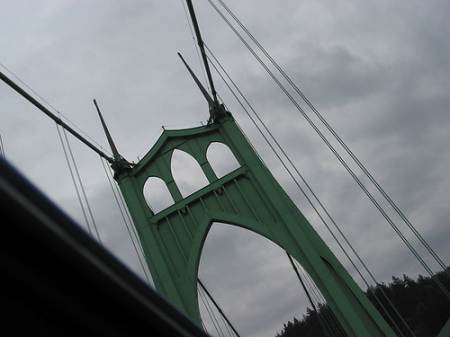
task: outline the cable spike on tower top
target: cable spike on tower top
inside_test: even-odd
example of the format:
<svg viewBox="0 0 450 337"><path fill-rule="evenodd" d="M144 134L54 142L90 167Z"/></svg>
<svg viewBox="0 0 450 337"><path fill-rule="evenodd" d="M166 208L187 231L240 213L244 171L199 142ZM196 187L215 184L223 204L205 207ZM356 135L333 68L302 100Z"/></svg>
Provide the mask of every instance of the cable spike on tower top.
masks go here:
<svg viewBox="0 0 450 337"><path fill-rule="evenodd" d="M120 154L119 154L117 149L113 141L109 131L104 120L100 110L97 103L95 99L93 99L94 104L96 108L103 127L105 133L109 144L110 146L115 160L120 160L121 158Z"/></svg>
<svg viewBox="0 0 450 337"><path fill-rule="evenodd" d="M214 122L216 118L227 114L229 115L230 113L226 111L223 105L224 104L216 104L216 102L211 97L205 88L200 81L186 62L181 54L178 51L178 55L184 64L207 101L209 105L210 113L210 121Z"/></svg>
<svg viewBox="0 0 450 337"><path fill-rule="evenodd" d="M114 162L112 165L112 167L116 173L120 170L131 167L131 164L126 161L119 153L114 143L111 135L107 127L100 110L97 103L95 99L93 101L96 108L103 127L106 136L112 152L113 154Z"/></svg>
<svg viewBox="0 0 450 337"><path fill-rule="evenodd" d="M197 39L198 46L199 46L203 61L208 79L211 89L212 96L214 101L215 105L218 106L218 100L211 74L204 47L204 45L196 17L192 2L191 0L186 0L188 8L190 14L194 29Z"/></svg>
<svg viewBox="0 0 450 337"><path fill-rule="evenodd" d="M186 0L187 5L191 18L193 25L194 30L197 38L197 42L200 49L201 54L207 76L211 90L212 98L207 99L209 103L210 107L210 121L215 121L219 117L223 115L225 111L223 105L219 104L215 88L212 77L207 58L204 45L196 17L192 2L191 0ZM199 86L203 93L202 87L187 65L184 61L180 54L179 54L185 64Z"/></svg>
<svg viewBox="0 0 450 337"><path fill-rule="evenodd" d="M184 64L194 80L204 96L210 106L215 104L214 101L209 94L197 77L189 66L186 62L181 54L182 53L177 52L178 55Z"/></svg>

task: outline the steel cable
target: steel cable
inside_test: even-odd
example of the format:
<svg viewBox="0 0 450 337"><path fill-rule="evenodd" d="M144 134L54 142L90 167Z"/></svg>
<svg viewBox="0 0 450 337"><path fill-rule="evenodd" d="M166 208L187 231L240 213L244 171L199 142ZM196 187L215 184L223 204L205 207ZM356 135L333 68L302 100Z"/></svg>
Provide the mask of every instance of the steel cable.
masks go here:
<svg viewBox="0 0 450 337"><path fill-rule="evenodd" d="M304 117L326 145L331 151L368 197L405 244L443 292L450 300L450 294L442 284L435 276L433 272L395 224L394 223L369 191L332 145L310 118L281 83L250 46L229 21L212 2L211 0L208 0L211 5L233 31L236 35L247 48L265 70L271 77L274 82L278 85L291 102ZM239 21L238 23L247 32L246 28ZM217 0L227 9L221 0ZM438 264L443 265L439 258ZM232 17L238 19L230 12Z"/></svg>
<svg viewBox="0 0 450 337"><path fill-rule="evenodd" d="M244 31L263 53L292 87L299 95L340 144L355 162L358 166L374 185L381 194L414 234L446 273L450 273L450 271L445 264L439 257L409 220L367 169L360 161L353 152L325 119L284 71L265 49L227 6L223 2L222 0L217 0L233 18L236 22ZM211 4L211 0L207 0L209 1Z"/></svg>
<svg viewBox="0 0 450 337"><path fill-rule="evenodd" d="M208 48L208 51L231 83L251 110L278 148L287 159L290 164L306 186L318 204L337 230L370 277L377 285L378 283L364 262L351 244L310 186L292 162L281 146L273 135L234 82L211 51ZM239 103L259 132L276 156L277 158L286 170L315 212L316 214L325 226L356 271L369 289L371 288L368 282L340 242L323 217L312 201L303 189L295 177L270 141L250 114L244 105L237 96L234 91L227 82L217 68L214 63L211 63L223 81ZM374 293L374 297L398 331L402 336L402 334L396 323L386 309L381 303L380 299ZM405 326L409 328L406 322L389 299L382 288L381 292Z"/></svg>

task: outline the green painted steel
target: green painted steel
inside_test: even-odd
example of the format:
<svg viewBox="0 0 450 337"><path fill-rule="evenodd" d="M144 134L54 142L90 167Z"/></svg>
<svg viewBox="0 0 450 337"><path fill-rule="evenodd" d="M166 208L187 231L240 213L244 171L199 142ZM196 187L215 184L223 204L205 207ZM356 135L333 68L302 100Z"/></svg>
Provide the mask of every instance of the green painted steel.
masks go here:
<svg viewBox="0 0 450 337"><path fill-rule="evenodd" d="M438 335L437 337L446 337L450 336L450 317Z"/></svg>
<svg viewBox="0 0 450 337"><path fill-rule="evenodd" d="M348 273L281 187L261 160L236 123L231 115L227 113L216 119L215 123L203 127L181 130L165 130L153 148L135 166L116 172L116 177L136 227L156 289L199 324L201 323L197 294L197 277L202 248L213 221L242 227L264 236L291 254L311 276L349 336L396 336ZM209 181L209 185L184 198L174 180L171 170L172 153L176 149L184 151L197 160ZM228 146L239 163L240 167L219 179L214 172L206 156L209 145L214 142L220 142ZM175 203L155 215L148 206L143 193L144 184L149 177L157 177L163 179Z"/></svg>

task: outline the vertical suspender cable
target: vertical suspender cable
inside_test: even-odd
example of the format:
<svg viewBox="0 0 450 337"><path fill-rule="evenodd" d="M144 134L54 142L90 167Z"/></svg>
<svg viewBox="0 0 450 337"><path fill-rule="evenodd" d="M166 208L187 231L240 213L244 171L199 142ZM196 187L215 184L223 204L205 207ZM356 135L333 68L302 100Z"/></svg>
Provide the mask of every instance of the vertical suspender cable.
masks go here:
<svg viewBox="0 0 450 337"><path fill-rule="evenodd" d="M106 176L111 189L115 200L124 223L135 251L144 274L148 284L151 285L150 279L144 264L142 257L144 255L142 247L139 245L139 241L136 245L136 237L132 235L132 231L129 227L134 228L132 224L131 219L126 219L124 211L120 204L119 199L114 189L114 185L109 174L106 165L105 167L104 159L100 158ZM138 246L141 248L139 253Z"/></svg>
<svg viewBox="0 0 450 337"><path fill-rule="evenodd" d="M219 336L223 336L220 326L218 326L217 318L216 318L209 302L207 298L206 299L206 294L201 290L203 289L198 289L198 292L201 300L210 319L211 323L216 331L217 335ZM202 322L203 328L204 326L205 331L209 332L208 331L204 322Z"/></svg>
<svg viewBox="0 0 450 337"><path fill-rule="evenodd" d="M2 137L0 133L0 156L4 158L5 158L5 153Z"/></svg>
<svg viewBox="0 0 450 337"><path fill-rule="evenodd" d="M202 281L198 278L197 281L201 288L211 300L216 308L219 312L222 317L224 318L228 325L232 330L236 336L240 337L240 336L236 329L231 322L227 317L216 301L214 299L205 286Z"/></svg>
<svg viewBox="0 0 450 337"><path fill-rule="evenodd" d="M208 300L209 296L208 298L206 294L203 289L202 287L199 291L200 296L210 318L211 322L215 329L217 333L220 337L224 336L224 334L221 327L219 322L215 314L210 302Z"/></svg>
<svg viewBox="0 0 450 337"><path fill-rule="evenodd" d="M78 186L76 183L75 177L70 162L64 142L58 125L56 123L56 126L59 137L63 150L65 157L69 170L76 192L79 203L85 220L88 231L91 236L93 235L92 231L90 227L86 212L82 202L81 196L79 191Z"/></svg>
<svg viewBox="0 0 450 337"><path fill-rule="evenodd" d="M297 269L291 256L286 250L285 252L286 254L291 264L291 265L295 272L307 297L313 309L316 314L320 324L326 336L330 336L328 329L317 309L305 284Z"/></svg>
<svg viewBox="0 0 450 337"><path fill-rule="evenodd" d="M337 334L337 335L341 335L346 336L346 334L333 312L327 303L325 299L315 283L310 276L297 261L293 259L294 265L296 265L299 272L303 277L305 284L310 290L317 303L322 303L323 305L318 309L326 318L330 323Z"/></svg>
<svg viewBox="0 0 450 337"><path fill-rule="evenodd" d="M77 195L82 211L85 220L88 228L89 233L93 236L95 235L98 241L101 243L101 238L87 197L76 163L70 144L64 129L62 131L62 136L60 132L59 127L56 123L56 125L61 143L69 169L73 183L75 187ZM91 228L91 224L95 232L94 234ZM88 219L88 213L89 214L90 222ZM86 204L87 212L85 206Z"/></svg>
<svg viewBox="0 0 450 337"><path fill-rule="evenodd" d="M95 234L99 242L101 243L101 239L97 226L96 222L94 218L90 204L88 200L87 196L77 165L68 139L67 134L63 128L63 134L65 138L67 146L68 146L68 152L69 152L76 176L79 183L82 194L92 223L93 229L94 227Z"/></svg>

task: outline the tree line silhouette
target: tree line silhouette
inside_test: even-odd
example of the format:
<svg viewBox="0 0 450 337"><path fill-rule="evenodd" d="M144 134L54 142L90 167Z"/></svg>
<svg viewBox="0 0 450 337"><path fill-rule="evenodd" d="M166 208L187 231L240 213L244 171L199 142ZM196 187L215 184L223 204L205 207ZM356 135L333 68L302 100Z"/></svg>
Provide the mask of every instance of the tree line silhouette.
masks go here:
<svg viewBox="0 0 450 337"><path fill-rule="evenodd" d="M366 294L384 318L396 333L405 336L428 337L437 335L450 317L450 301L432 278L419 275L418 279L414 280L404 274L402 278L392 276L392 282L387 284L383 283L369 287ZM300 320L296 318L288 322L276 337L313 337L346 336L327 304L319 304L315 311L309 308ZM446 289L450 291L450 267L444 271L437 273L434 277L438 279ZM398 311L409 328L399 319L395 310ZM395 308L388 304L387 296ZM388 317L393 317L394 323Z"/></svg>

